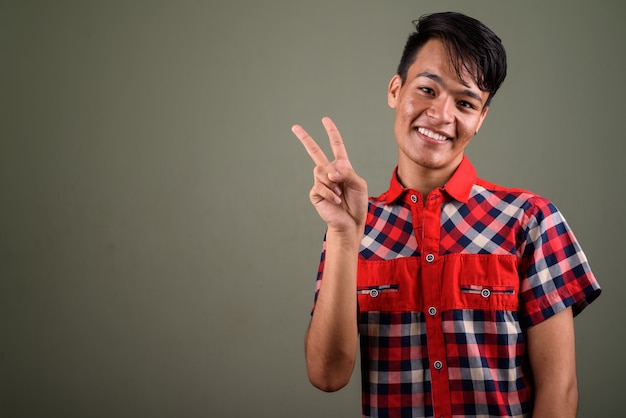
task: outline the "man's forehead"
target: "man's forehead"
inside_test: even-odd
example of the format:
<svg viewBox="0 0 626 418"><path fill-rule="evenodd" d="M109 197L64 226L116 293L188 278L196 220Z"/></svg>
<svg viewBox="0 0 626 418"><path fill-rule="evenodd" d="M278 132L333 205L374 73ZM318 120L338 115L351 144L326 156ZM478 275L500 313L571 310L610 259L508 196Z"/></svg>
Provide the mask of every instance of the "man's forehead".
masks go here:
<svg viewBox="0 0 626 418"><path fill-rule="evenodd" d="M478 91L483 92L478 85L476 75L470 73L467 69L460 67L462 70L458 72L456 68L448 61L444 67L437 66L430 62L424 60L421 64L416 61L409 71L408 78L413 78L413 79L421 77L427 78L439 84L443 84L448 85L452 81L459 84L468 89L474 89Z"/></svg>
<svg viewBox="0 0 626 418"><path fill-rule="evenodd" d="M450 43L436 38L434 38L427 41L417 52L414 60L409 71L414 70L420 72L424 69L434 72L440 72L444 70L466 87L477 87L480 83L478 82L479 76L478 67L474 58L461 55L454 50ZM433 68L427 68L431 66L437 67L437 71ZM414 67L422 67L419 69Z"/></svg>

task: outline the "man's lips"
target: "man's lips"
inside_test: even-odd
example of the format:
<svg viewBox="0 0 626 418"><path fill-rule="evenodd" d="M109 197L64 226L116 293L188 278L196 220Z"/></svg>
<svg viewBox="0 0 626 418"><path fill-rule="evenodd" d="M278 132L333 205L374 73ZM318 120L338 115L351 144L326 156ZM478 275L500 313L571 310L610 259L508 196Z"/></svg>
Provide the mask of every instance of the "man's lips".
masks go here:
<svg viewBox="0 0 626 418"><path fill-rule="evenodd" d="M416 130L421 134L431 139L442 142L449 140L453 139L452 138L431 130L427 128L422 127L418 127Z"/></svg>

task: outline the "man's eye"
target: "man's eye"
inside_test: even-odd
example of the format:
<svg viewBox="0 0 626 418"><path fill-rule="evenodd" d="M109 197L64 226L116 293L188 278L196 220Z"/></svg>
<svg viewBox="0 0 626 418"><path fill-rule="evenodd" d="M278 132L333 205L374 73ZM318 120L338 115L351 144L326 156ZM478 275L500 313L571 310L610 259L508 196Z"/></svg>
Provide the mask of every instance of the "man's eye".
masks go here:
<svg viewBox="0 0 626 418"><path fill-rule="evenodd" d="M469 109L474 109L474 105L466 101L460 101L459 104L462 107Z"/></svg>
<svg viewBox="0 0 626 418"><path fill-rule="evenodd" d="M420 87L420 90L427 94L431 95L435 93L434 92L433 89L426 87Z"/></svg>

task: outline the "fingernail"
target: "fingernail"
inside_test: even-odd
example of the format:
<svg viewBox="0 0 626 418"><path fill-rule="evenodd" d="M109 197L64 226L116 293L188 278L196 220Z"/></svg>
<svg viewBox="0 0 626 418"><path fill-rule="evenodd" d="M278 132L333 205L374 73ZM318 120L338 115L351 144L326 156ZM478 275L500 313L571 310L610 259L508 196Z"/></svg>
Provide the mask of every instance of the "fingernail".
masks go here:
<svg viewBox="0 0 626 418"><path fill-rule="evenodd" d="M336 185L333 189L333 191L334 191L336 195L341 196L342 192L340 188L337 186Z"/></svg>

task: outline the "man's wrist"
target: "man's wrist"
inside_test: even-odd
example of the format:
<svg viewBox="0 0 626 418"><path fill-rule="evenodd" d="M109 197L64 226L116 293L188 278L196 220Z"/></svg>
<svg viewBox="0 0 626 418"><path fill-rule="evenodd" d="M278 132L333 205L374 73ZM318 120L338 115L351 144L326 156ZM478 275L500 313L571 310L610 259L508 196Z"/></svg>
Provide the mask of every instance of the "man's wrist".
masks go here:
<svg viewBox="0 0 626 418"><path fill-rule="evenodd" d="M326 240L329 241L329 240L337 242L339 244L346 246L354 246L358 247L361 241L364 229L364 226L356 226L353 228L348 228L350 229L342 228L343 229L328 228L326 234Z"/></svg>

